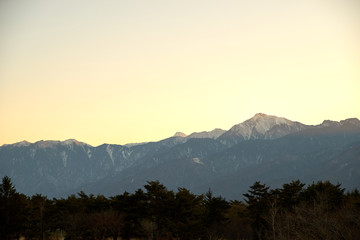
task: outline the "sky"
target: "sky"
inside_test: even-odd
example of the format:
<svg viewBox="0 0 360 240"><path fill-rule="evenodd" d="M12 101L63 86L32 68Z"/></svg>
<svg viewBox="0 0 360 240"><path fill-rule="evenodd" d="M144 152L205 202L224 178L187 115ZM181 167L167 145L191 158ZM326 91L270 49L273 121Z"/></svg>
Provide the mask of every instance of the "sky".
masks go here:
<svg viewBox="0 0 360 240"><path fill-rule="evenodd" d="M122 144L137 142L155 141L169 137L178 131L188 134L217 128L228 129L260 112L310 124L319 124L326 119L339 121L347 118L360 117L360 0L307 0L297 1L281 0L191 1L109 0L105 1L85 0L1 0L0 5L0 145L22 141L57 140L76 139L95 146L105 143Z"/></svg>

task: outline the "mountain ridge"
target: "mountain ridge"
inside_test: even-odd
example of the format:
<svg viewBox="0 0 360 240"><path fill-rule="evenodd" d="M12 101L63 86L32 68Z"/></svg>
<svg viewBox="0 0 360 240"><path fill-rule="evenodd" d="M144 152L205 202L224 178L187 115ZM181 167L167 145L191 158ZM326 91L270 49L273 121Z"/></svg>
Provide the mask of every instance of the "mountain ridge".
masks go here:
<svg viewBox="0 0 360 240"><path fill-rule="evenodd" d="M360 126L360 120L357 118L349 118L339 121L327 120L323 120L323 122L317 125L308 125L282 117L278 117L273 115L269 115L262 113L256 113L254 116L238 124L233 125L229 130L224 130L220 128L216 128L211 131L194 132L188 135L180 131L176 132L172 137L178 137L190 139L191 138L211 138L216 139L221 138L225 138L229 136L233 137L235 136L243 140L256 139L272 139L284 136L290 133L303 130L307 128L312 128L344 125L349 123L356 126ZM46 144L53 143L72 144L70 143L91 145L87 143L78 141L75 139L68 139L63 141L55 140L40 140L33 143L29 142L26 140L9 144L4 144L0 147L12 145L21 146L33 144ZM281 134L275 135L274 132L280 131L275 128L285 127L291 125L292 126L296 125L298 128L288 129L291 131ZM138 143L127 143L122 145L114 143L109 145L116 145L132 147L132 146L146 144L150 142L140 142ZM107 144L109 143L104 143L99 145Z"/></svg>
<svg viewBox="0 0 360 240"><path fill-rule="evenodd" d="M263 180L270 184L278 184L284 179L301 178L306 182L319 178L343 181L345 186L354 187L360 175L357 154L360 150L360 120L356 118L345 119L338 122L327 120L318 125L306 125L283 118L257 113L254 117L234 126L224 133L219 128L209 132L194 133L186 137L174 136L155 142L122 145L112 144L103 144L95 147L73 139L62 141L39 141L32 143L24 141L13 144L6 144L0 147L0 177L7 175L12 178L19 191L29 195L37 193L58 197L84 190L91 193L113 195L123 191L130 191L142 187L148 180L160 180L171 189L186 187L195 192L202 193L210 188L228 198L239 197L245 186L252 181ZM210 134L216 130L215 136Z"/></svg>

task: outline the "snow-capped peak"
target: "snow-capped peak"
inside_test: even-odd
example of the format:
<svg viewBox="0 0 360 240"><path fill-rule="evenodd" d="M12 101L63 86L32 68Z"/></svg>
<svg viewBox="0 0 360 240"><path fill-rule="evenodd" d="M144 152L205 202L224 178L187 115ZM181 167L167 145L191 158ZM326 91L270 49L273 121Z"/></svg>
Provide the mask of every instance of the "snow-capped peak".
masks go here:
<svg viewBox="0 0 360 240"><path fill-rule="evenodd" d="M226 131L219 128L215 128L215 129L209 132L205 131L201 132L195 132L189 135L188 138L211 138L215 139L222 135L222 134L226 132Z"/></svg>
<svg viewBox="0 0 360 240"><path fill-rule="evenodd" d="M74 139L69 139L64 141L52 140L42 140L35 143L35 147L36 146L40 148L48 148L48 147L52 148L60 145L65 146L71 147L74 145L78 145L76 146L83 145L88 145L88 144L81 142L78 141Z"/></svg>
<svg viewBox="0 0 360 240"><path fill-rule="evenodd" d="M61 142L62 145L72 145L73 144L80 145L80 142L76 141L78 140L72 139L68 139L66 140Z"/></svg>
<svg viewBox="0 0 360 240"><path fill-rule="evenodd" d="M261 134L264 134L272 128L273 126L282 124L289 125L293 125L293 122L287 119L270 115L268 115L261 113L257 113L253 118L249 119L242 123L242 125L252 131L254 127L256 131Z"/></svg>
<svg viewBox="0 0 360 240"><path fill-rule="evenodd" d="M222 139L230 138L234 139L239 138L243 140L254 139L271 139L281 137L290 133L299 131L307 127L299 122L294 122L289 120L285 118L268 115L261 113L257 113L251 118L241 123L234 126L220 137Z"/></svg>
<svg viewBox="0 0 360 240"><path fill-rule="evenodd" d="M174 137L183 137L184 138L188 136L184 133L180 132L176 132L174 135Z"/></svg>
<svg viewBox="0 0 360 240"><path fill-rule="evenodd" d="M5 144L2 146L7 146L11 145L15 147L25 147L30 145L33 144L25 140L23 141L12 144Z"/></svg>

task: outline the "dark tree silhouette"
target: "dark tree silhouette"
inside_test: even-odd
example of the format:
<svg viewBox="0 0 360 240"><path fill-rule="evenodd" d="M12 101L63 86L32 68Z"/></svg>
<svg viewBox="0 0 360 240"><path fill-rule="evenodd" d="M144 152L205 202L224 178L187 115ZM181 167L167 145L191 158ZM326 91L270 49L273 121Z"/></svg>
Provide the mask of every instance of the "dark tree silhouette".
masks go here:
<svg viewBox="0 0 360 240"><path fill-rule="evenodd" d="M207 235L211 238L222 238L224 234L224 227L226 223L227 219L225 215L226 212L230 207L229 203L223 198L221 196L217 197L214 197L212 191L210 190L205 194L204 199L204 205L206 210L205 213L205 223Z"/></svg>
<svg viewBox="0 0 360 240"><path fill-rule="evenodd" d="M168 191L165 186L158 181L148 181L144 187L146 190L146 195L148 200L150 215L155 226L155 231L154 236L156 239L172 237L171 229L172 225L171 220L173 212L172 212L174 204L175 197L173 191Z"/></svg>
<svg viewBox="0 0 360 240"><path fill-rule="evenodd" d="M193 194L188 190L184 188L179 188L175 196L175 204L173 207L173 218L172 220L174 225L173 230L175 236L180 239L198 239L202 236L203 232L203 217L205 209L202 204L203 200L203 196L197 196Z"/></svg>
<svg viewBox="0 0 360 240"><path fill-rule="evenodd" d="M9 177L4 177L0 186L0 239L13 240L24 236L26 240L54 239L62 236L67 240L87 239L92 240L115 239L177 239L181 240L200 239L211 239L284 240L301 239L358 240L360 235L360 192L356 190L345 194L339 184L333 184L329 182L317 182L305 187L299 180L284 184L282 188L272 189L256 181L244 195L245 203L238 201L229 202L220 196L215 197L211 191L201 195L195 195L185 188L178 188L177 192L170 191L158 181L149 181L144 187L145 191L139 189L133 194L125 192L110 198L100 195L88 195L81 191L76 195L71 195L66 198L50 200L39 194L29 197L17 192Z"/></svg>
<svg viewBox="0 0 360 240"><path fill-rule="evenodd" d="M13 184L8 176L4 176L2 180L2 184L0 186L0 232L2 239L19 239L21 234L22 236L25 231L27 223L28 215L27 199L25 195L17 193Z"/></svg>
<svg viewBox="0 0 360 240"><path fill-rule="evenodd" d="M267 210L267 206L269 198L269 191L268 193L269 188L264 184L262 184L258 181L252 185L246 194L243 194L246 199L245 200L248 205L248 208L253 219L253 226L252 224L254 234L254 238L255 240L264 238L264 232L266 227L266 222L263 217Z"/></svg>

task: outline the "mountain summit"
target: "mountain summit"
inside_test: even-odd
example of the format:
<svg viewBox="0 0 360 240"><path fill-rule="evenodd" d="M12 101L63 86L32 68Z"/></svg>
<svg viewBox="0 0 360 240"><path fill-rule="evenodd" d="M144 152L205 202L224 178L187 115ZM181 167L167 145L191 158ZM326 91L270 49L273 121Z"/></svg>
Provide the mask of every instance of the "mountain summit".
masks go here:
<svg viewBox="0 0 360 240"><path fill-rule="evenodd" d="M251 118L247 120L242 123L235 125L228 131L218 138L224 143L232 145L237 143L241 141L255 139L274 139L296 132L309 128L309 126L280 117L278 117L261 113L257 113Z"/></svg>
<svg viewBox="0 0 360 240"><path fill-rule="evenodd" d="M183 137L184 138L188 136L184 133L182 132L176 132L173 137Z"/></svg>
<svg viewBox="0 0 360 240"><path fill-rule="evenodd" d="M209 138L216 139L220 136L226 132L226 131L219 128L215 128L215 129L209 132L205 131L201 132L195 132L189 135L188 138Z"/></svg>

